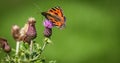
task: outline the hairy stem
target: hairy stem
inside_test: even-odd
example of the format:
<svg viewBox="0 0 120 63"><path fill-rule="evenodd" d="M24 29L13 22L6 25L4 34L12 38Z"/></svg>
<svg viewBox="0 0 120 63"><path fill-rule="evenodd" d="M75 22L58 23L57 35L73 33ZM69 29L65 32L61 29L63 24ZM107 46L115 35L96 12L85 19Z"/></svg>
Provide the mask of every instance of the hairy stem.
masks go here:
<svg viewBox="0 0 120 63"><path fill-rule="evenodd" d="M38 59L38 57L40 57L43 52L44 51L46 46L48 45L46 44L50 44L45 40L40 52L39 55L38 55L33 59L30 61L34 61Z"/></svg>
<svg viewBox="0 0 120 63"><path fill-rule="evenodd" d="M43 47L41 48L40 57L42 53L47 45L47 44L51 43L51 42L50 38L45 37Z"/></svg>
<svg viewBox="0 0 120 63"><path fill-rule="evenodd" d="M41 55L48 43L49 42L44 42L43 47L41 49L40 55Z"/></svg>

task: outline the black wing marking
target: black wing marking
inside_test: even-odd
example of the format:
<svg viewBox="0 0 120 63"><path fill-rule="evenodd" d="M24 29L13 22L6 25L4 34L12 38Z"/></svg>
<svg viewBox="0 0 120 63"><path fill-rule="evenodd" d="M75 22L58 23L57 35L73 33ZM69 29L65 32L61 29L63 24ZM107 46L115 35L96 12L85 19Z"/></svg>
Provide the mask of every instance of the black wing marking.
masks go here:
<svg viewBox="0 0 120 63"><path fill-rule="evenodd" d="M45 12L40 13L44 16L46 16L44 17L48 19L47 15L48 16L55 18L56 21L61 21L61 19L57 16L55 16Z"/></svg>

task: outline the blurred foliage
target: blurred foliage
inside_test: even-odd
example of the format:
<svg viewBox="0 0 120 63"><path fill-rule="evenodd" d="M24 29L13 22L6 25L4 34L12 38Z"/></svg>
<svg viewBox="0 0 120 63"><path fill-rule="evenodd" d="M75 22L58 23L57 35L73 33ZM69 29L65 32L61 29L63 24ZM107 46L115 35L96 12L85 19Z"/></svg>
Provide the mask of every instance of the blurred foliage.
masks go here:
<svg viewBox="0 0 120 63"><path fill-rule="evenodd" d="M31 41L32 43L32 48L31 46L30 48L31 44L25 43L27 42L21 42L23 41L19 42L20 44L16 46L21 46L18 48L19 50L17 53L16 50L12 48L11 52L15 52L13 54L7 53L6 52L6 57L2 58L1 59L1 63L45 63L46 62L46 58L45 60L44 55L42 55L43 52L46 46L51 43L51 42L50 38L45 37L44 41L42 42L44 42L43 46L41 46L37 43L35 41ZM50 60L51 61L47 61L47 63L56 63L56 61Z"/></svg>
<svg viewBox="0 0 120 63"><path fill-rule="evenodd" d="M12 25L17 24L21 26L25 23L28 18L32 16L36 18L37 22L36 28L37 26L37 32L38 36L35 41L41 44L42 41L41 40L43 37L43 24L42 24L44 16L43 18L40 13L43 11L47 11L48 9L56 6L60 6L63 10L64 14L66 17L66 28L62 30L59 30L56 28L53 29L53 34L52 38L51 38L54 43L46 47L46 51L45 49L44 54L47 60L56 60L56 63L120 63L120 45L119 41L120 33L120 17L119 19L120 13L120 7L119 0L1 0L0 3L0 37L4 37L8 39L10 45L15 48L15 42L12 37L10 32L11 30ZM0 54L0 58L1 58L6 54L2 53Z"/></svg>

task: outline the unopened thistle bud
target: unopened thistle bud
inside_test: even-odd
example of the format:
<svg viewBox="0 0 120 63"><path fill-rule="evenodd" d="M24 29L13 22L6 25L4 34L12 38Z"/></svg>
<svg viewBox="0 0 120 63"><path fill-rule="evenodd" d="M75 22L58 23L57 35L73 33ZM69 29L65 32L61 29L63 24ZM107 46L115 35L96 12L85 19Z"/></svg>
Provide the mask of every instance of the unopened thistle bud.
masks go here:
<svg viewBox="0 0 120 63"><path fill-rule="evenodd" d="M6 39L2 38L0 38L0 47L7 53L9 53L11 50L10 46L8 44Z"/></svg>

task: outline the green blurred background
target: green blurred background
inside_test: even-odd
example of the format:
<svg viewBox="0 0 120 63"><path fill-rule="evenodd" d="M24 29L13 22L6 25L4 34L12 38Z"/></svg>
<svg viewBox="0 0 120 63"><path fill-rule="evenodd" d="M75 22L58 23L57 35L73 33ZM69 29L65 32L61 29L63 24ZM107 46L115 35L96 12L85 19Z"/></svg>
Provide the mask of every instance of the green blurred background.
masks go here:
<svg viewBox="0 0 120 63"><path fill-rule="evenodd" d="M47 46L44 52L44 55L47 61L52 60L56 60L57 62L58 63L120 63L120 45L119 41L120 33L120 21L120 4L119 0L0 0L0 37L2 37L6 38L11 46L11 47L15 48L15 42L11 35L11 29L12 25L16 24L22 27L26 22L29 17L35 17L35 18L37 22L36 24L38 37L37 36L36 41L42 45L43 36L43 32L44 28L42 23L44 18L41 14L42 11L46 11L52 7L59 6L62 8L66 17L66 28L62 30L60 30L56 28L53 29L53 33L52 38L53 43ZM0 58L4 58L2 57L6 55L4 53L0 53Z"/></svg>

